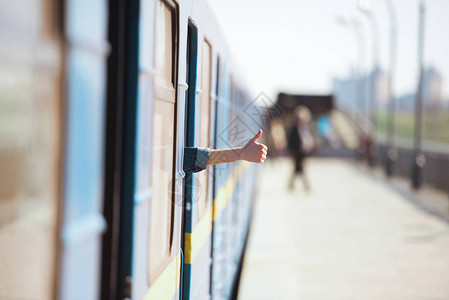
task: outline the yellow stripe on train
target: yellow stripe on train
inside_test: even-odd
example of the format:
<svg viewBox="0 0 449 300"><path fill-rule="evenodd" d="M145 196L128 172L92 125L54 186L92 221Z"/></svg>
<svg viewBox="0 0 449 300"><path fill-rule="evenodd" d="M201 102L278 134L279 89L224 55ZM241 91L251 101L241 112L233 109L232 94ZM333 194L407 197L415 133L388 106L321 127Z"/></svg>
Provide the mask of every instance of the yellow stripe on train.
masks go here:
<svg viewBox="0 0 449 300"><path fill-rule="evenodd" d="M207 239L210 235L212 228L212 209L210 206L205 214L197 225L192 233L185 233L185 238L184 243L185 247L185 260L184 260L186 264L191 264L201 248L204 244Z"/></svg>
<svg viewBox="0 0 449 300"><path fill-rule="evenodd" d="M192 233L185 233L185 257L184 262L191 265L195 258L209 236L210 236L212 228L212 222L219 218L221 212L226 208L227 202L233 193L235 188L236 184L249 166L249 164L239 164L236 169L235 175L228 178L224 187L220 188L218 191L217 196L213 201L213 206L208 208L207 212L202 218ZM161 274L158 279L154 282L144 298L144 300L148 300L157 299L157 300L172 299L175 295L180 285L181 259L181 255L180 252Z"/></svg>
<svg viewBox="0 0 449 300"><path fill-rule="evenodd" d="M201 219L194 229L192 233L185 233L185 264L192 264L195 258L211 233L212 229L212 221L214 221L218 218L221 211L225 209L228 200L234 191L236 183L241 176L245 168L239 168L234 176L229 177L224 188L219 188L216 199L214 199L212 207L209 207L205 215Z"/></svg>

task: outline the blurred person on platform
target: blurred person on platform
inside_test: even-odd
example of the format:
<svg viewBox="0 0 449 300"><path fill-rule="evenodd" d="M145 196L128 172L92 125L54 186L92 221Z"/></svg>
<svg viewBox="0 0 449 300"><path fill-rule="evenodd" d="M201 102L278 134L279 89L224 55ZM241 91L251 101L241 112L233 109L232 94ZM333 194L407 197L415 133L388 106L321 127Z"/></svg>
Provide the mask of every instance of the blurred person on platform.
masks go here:
<svg viewBox="0 0 449 300"><path fill-rule="evenodd" d="M318 118L317 125L317 130L319 138L319 144L316 148L317 152L321 155L327 156L332 150L341 149L341 144L338 136L333 127L330 117L327 115L322 115Z"/></svg>
<svg viewBox="0 0 449 300"><path fill-rule="evenodd" d="M304 169L304 161L307 155L311 153L315 146L314 138L309 129L309 124L311 120L311 114L309 109L304 106L300 106L295 109L294 116L294 123L288 135L287 140L288 149L292 158L293 158L295 165L294 170L290 179L289 186L290 190L295 188L295 182L298 175L302 178L303 184L305 191L310 191L310 185Z"/></svg>
<svg viewBox="0 0 449 300"><path fill-rule="evenodd" d="M286 150L287 144L286 135L284 126L283 122L280 118L276 118L278 119L274 119L271 123L270 130L270 136L273 148L271 157L280 157L284 155Z"/></svg>

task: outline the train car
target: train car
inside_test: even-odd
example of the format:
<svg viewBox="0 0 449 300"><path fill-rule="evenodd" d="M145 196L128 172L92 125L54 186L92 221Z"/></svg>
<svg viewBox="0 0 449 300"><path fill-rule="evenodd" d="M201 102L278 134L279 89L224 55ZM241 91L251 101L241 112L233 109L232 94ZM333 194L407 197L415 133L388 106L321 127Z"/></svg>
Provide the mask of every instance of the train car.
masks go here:
<svg viewBox="0 0 449 300"><path fill-rule="evenodd" d="M215 166L198 173L183 172L183 156L185 146L219 148L241 146L260 129L262 119L238 69L233 61L212 11L205 0L178 1L170 0L37 0L33 1L3 1L0 5L0 52L2 95L0 99L1 129L1 185L0 243L4 245L1 266L2 280L1 299L224 299L235 298L253 204L257 165L241 162Z"/></svg>

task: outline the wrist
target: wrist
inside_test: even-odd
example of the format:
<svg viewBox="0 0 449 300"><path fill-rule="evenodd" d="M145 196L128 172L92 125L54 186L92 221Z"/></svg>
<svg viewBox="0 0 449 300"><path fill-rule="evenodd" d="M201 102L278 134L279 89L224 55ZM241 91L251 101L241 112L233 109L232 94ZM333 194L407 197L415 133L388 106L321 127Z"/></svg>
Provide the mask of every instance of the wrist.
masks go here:
<svg viewBox="0 0 449 300"><path fill-rule="evenodd" d="M237 147L233 149L236 154L236 160L247 160L245 149L244 147Z"/></svg>
<svg viewBox="0 0 449 300"><path fill-rule="evenodd" d="M227 162L232 162L240 160L241 158L242 151L240 147L236 147L234 148L230 148L225 150L225 153L227 158Z"/></svg>

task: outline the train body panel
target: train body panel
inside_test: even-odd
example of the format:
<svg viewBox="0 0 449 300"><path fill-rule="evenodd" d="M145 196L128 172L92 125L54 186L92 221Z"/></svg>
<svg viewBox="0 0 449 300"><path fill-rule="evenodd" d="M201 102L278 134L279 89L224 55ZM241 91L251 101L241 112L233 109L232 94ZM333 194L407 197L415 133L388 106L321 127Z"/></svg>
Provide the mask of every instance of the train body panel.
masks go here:
<svg viewBox="0 0 449 300"><path fill-rule="evenodd" d="M105 109L106 61L108 50L106 38L107 26L107 2L102 0L93 1L67 1L65 6L67 19L66 26L67 46L66 57L66 121L65 162L61 242L61 283L59 295L60 299L94 299L98 296L100 283L101 237L106 225L102 214L103 204L103 170ZM86 10L90 13L85 15Z"/></svg>

